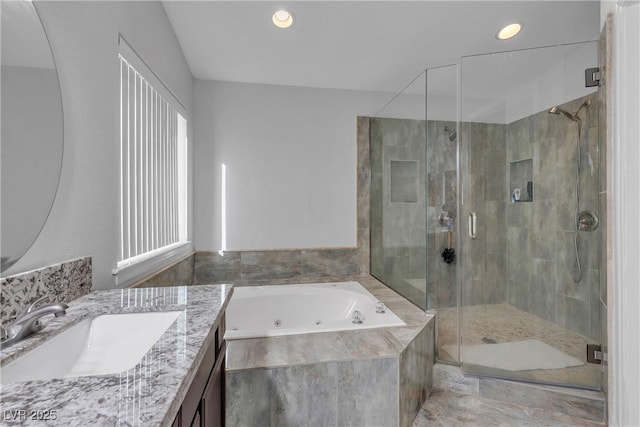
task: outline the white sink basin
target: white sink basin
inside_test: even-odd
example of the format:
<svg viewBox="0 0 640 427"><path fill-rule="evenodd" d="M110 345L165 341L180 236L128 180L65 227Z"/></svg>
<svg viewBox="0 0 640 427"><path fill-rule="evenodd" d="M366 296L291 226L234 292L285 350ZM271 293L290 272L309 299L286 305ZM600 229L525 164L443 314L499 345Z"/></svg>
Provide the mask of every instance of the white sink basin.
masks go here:
<svg viewBox="0 0 640 427"><path fill-rule="evenodd" d="M178 311L103 315L84 320L57 335L15 360L2 367L1 372L1 384L23 381L110 374L122 372L135 366L182 312Z"/></svg>

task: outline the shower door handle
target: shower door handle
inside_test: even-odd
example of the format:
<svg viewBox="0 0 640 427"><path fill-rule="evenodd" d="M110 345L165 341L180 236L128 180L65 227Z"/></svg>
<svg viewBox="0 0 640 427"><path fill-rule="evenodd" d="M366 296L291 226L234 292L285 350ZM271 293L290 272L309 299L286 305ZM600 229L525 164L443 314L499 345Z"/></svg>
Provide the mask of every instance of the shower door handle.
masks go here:
<svg viewBox="0 0 640 427"><path fill-rule="evenodd" d="M471 212L469 215L469 228L468 233L469 231L469 236L472 240L477 238L477 233L476 224L477 216L475 212Z"/></svg>

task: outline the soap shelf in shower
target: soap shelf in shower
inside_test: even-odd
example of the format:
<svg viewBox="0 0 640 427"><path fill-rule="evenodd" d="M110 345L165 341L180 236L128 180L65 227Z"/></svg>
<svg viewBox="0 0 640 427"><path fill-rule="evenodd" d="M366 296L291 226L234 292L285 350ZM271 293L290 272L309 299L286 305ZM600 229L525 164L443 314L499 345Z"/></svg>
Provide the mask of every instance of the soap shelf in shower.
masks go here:
<svg viewBox="0 0 640 427"><path fill-rule="evenodd" d="M509 195L511 202L533 202L534 192L532 159L525 159L522 160L510 162Z"/></svg>

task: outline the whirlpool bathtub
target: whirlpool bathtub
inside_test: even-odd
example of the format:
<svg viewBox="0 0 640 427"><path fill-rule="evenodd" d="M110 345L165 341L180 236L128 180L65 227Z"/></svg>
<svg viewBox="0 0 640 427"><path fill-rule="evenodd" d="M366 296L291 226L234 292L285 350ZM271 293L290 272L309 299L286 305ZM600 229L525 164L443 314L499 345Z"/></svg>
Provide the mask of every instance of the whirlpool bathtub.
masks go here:
<svg viewBox="0 0 640 427"><path fill-rule="evenodd" d="M335 282L298 285L284 285L236 287L226 312L226 332L224 338L228 340L301 334L398 326L407 325L387 307L380 307L378 300L357 282Z"/></svg>

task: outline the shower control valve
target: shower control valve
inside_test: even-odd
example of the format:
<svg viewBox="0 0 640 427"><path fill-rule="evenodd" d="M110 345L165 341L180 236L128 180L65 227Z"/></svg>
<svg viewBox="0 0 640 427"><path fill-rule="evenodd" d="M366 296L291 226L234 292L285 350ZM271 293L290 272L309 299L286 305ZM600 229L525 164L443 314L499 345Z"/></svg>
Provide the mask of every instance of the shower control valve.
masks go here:
<svg viewBox="0 0 640 427"><path fill-rule="evenodd" d="M577 226L579 231L593 231L597 229L599 221L597 214L594 211L586 210L579 213Z"/></svg>

